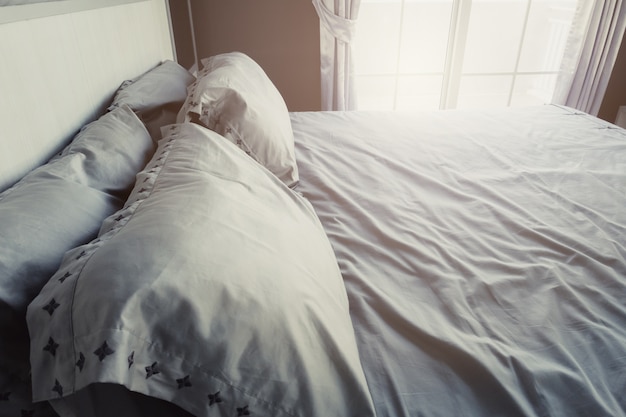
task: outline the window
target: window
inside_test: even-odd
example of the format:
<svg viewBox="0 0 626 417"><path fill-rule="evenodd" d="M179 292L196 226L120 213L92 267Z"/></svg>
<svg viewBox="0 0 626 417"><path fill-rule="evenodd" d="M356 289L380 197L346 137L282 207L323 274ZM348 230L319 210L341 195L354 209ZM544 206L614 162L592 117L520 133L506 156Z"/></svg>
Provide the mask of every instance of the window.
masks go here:
<svg viewBox="0 0 626 417"><path fill-rule="evenodd" d="M578 0L361 0L354 49L356 91L359 109L407 110L510 106L545 103L551 100Z"/></svg>

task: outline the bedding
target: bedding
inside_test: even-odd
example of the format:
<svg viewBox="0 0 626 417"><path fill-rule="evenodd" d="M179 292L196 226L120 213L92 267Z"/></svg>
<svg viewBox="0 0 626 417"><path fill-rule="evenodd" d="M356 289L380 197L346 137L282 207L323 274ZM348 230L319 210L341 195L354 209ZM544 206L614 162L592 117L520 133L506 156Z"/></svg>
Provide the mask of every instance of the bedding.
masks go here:
<svg viewBox="0 0 626 417"><path fill-rule="evenodd" d="M294 141L287 107L281 95L264 71L253 59L240 52L231 52L210 57L201 60L203 67L198 76L198 80L189 87L188 95L178 115L177 122L185 122L194 121L218 133L232 141L254 159L272 172L291 188L298 183L298 168L294 153Z"/></svg>
<svg viewBox="0 0 626 417"><path fill-rule="evenodd" d="M529 108L480 111L449 111L406 114L355 112L295 113L291 115L300 175L299 191L312 203L334 248L346 287L361 361L378 416L617 416L626 414L626 143L626 131L578 111L556 105Z"/></svg>
<svg viewBox="0 0 626 417"><path fill-rule="evenodd" d="M154 158L137 177L136 185L123 209L106 219L96 240L68 252L60 267L28 309L34 401L51 400L57 409L69 415L85 415L70 395L96 383L116 383L136 392L171 402L196 416L270 415L275 416L374 416L373 409L357 351L344 285L330 244L310 204L227 139L199 125L188 123L167 127Z"/></svg>
<svg viewBox="0 0 626 417"><path fill-rule="evenodd" d="M268 415L335 416L626 416L626 201L626 131L573 109L552 105L517 109L407 113L327 112L288 113L275 87L255 62L241 53L206 58L196 83L171 63L176 94L157 94L155 107L140 110L118 102L105 117L84 129L65 150L0 196L0 267L12 270L0 276L0 415L53 415L49 402L61 417L110 416ZM140 95L167 80L151 81L164 67L123 85L117 99L136 88ZM160 131L160 125L175 113L181 121ZM150 125L146 116L168 111L164 118ZM95 129L115 119L127 127Z"/></svg>

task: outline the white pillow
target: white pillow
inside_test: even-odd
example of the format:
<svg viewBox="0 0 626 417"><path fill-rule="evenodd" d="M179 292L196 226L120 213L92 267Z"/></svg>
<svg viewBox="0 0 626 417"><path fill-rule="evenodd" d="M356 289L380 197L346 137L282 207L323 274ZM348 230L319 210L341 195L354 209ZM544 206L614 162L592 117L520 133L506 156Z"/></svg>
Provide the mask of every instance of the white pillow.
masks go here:
<svg viewBox="0 0 626 417"><path fill-rule="evenodd" d="M247 411L254 416L373 416L373 407L360 362L350 318L346 292L331 246L310 204L222 136L195 124L183 124L166 131L152 162L138 175L137 184L124 209L107 219L97 240L68 253L59 270L28 309L33 375L33 395L36 400L55 400L98 382L124 385L131 390L171 402L197 416L232 415Z"/></svg>
<svg viewBox="0 0 626 417"><path fill-rule="evenodd" d="M188 96L178 115L177 122L197 122L227 138L268 169L290 187L295 187L299 179L294 150L294 140L288 111L282 96L260 66L248 56L238 51L214 56L202 60L203 67L196 82L189 87Z"/></svg>
<svg viewBox="0 0 626 417"><path fill-rule="evenodd" d="M181 103L185 101L187 94L187 86L191 84L196 78L184 68L174 61L166 60L161 64L138 77L132 80L126 81L122 84L116 93L109 109L110 110L125 104L135 111L143 113L150 111L169 103Z"/></svg>
<svg viewBox="0 0 626 417"><path fill-rule="evenodd" d="M48 163L32 171L12 187L0 194L0 291L0 317L4 317L4 308L10 306L16 311L25 312L27 305L58 267L64 252L93 238L103 220L123 205L135 182L135 176L153 155L155 147L143 124L127 106L123 106L84 127L68 146Z"/></svg>

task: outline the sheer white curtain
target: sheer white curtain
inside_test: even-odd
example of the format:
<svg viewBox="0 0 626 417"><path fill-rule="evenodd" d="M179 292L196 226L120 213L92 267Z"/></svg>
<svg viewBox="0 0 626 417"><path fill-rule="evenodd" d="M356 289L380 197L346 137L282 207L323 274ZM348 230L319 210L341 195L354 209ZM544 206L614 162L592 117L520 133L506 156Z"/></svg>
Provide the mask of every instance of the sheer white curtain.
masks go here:
<svg viewBox="0 0 626 417"><path fill-rule="evenodd" d="M312 0L320 20L321 77L322 89L322 110L351 110L356 108L353 61L352 56L351 43L354 38L360 0Z"/></svg>
<svg viewBox="0 0 626 417"><path fill-rule="evenodd" d="M626 2L621 0L581 0L579 4L577 13L563 61L562 72L555 91L554 101L597 116L623 37L626 24Z"/></svg>

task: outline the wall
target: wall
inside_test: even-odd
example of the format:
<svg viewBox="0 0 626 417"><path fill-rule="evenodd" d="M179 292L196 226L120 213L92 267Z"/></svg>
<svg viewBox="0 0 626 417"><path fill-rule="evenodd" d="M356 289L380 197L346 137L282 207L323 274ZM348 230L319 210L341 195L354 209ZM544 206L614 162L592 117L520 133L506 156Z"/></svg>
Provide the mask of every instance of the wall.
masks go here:
<svg viewBox="0 0 626 417"><path fill-rule="evenodd" d="M190 68L194 63L194 56L193 43L191 33L191 27L189 17L189 13L186 0L169 0L170 10L170 15L176 49L176 54L177 62L186 68Z"/></svg>
<svg viewBox="0 0 626 417"><path fill-rule="evenodd" d="M615 122L616 116L620 105L626 105L626 35L620 47L620 49L609 82L598 116L603 119L612 123Z"/></svg>
<svg viewBox="0 0 626 417"><path fill-rule="evenodd" d="M224 52L239 51L246 53L259 63L282 94L290 111L312 111L321 109L321 103L319 37L319 20L310 0L191 0L198 55L199 59ZM184 39L184 31L189 29L185 0L171 0L172 18L176 38ZM189 52L177 47L180 62L184 65L193 61Z"/></svg>

